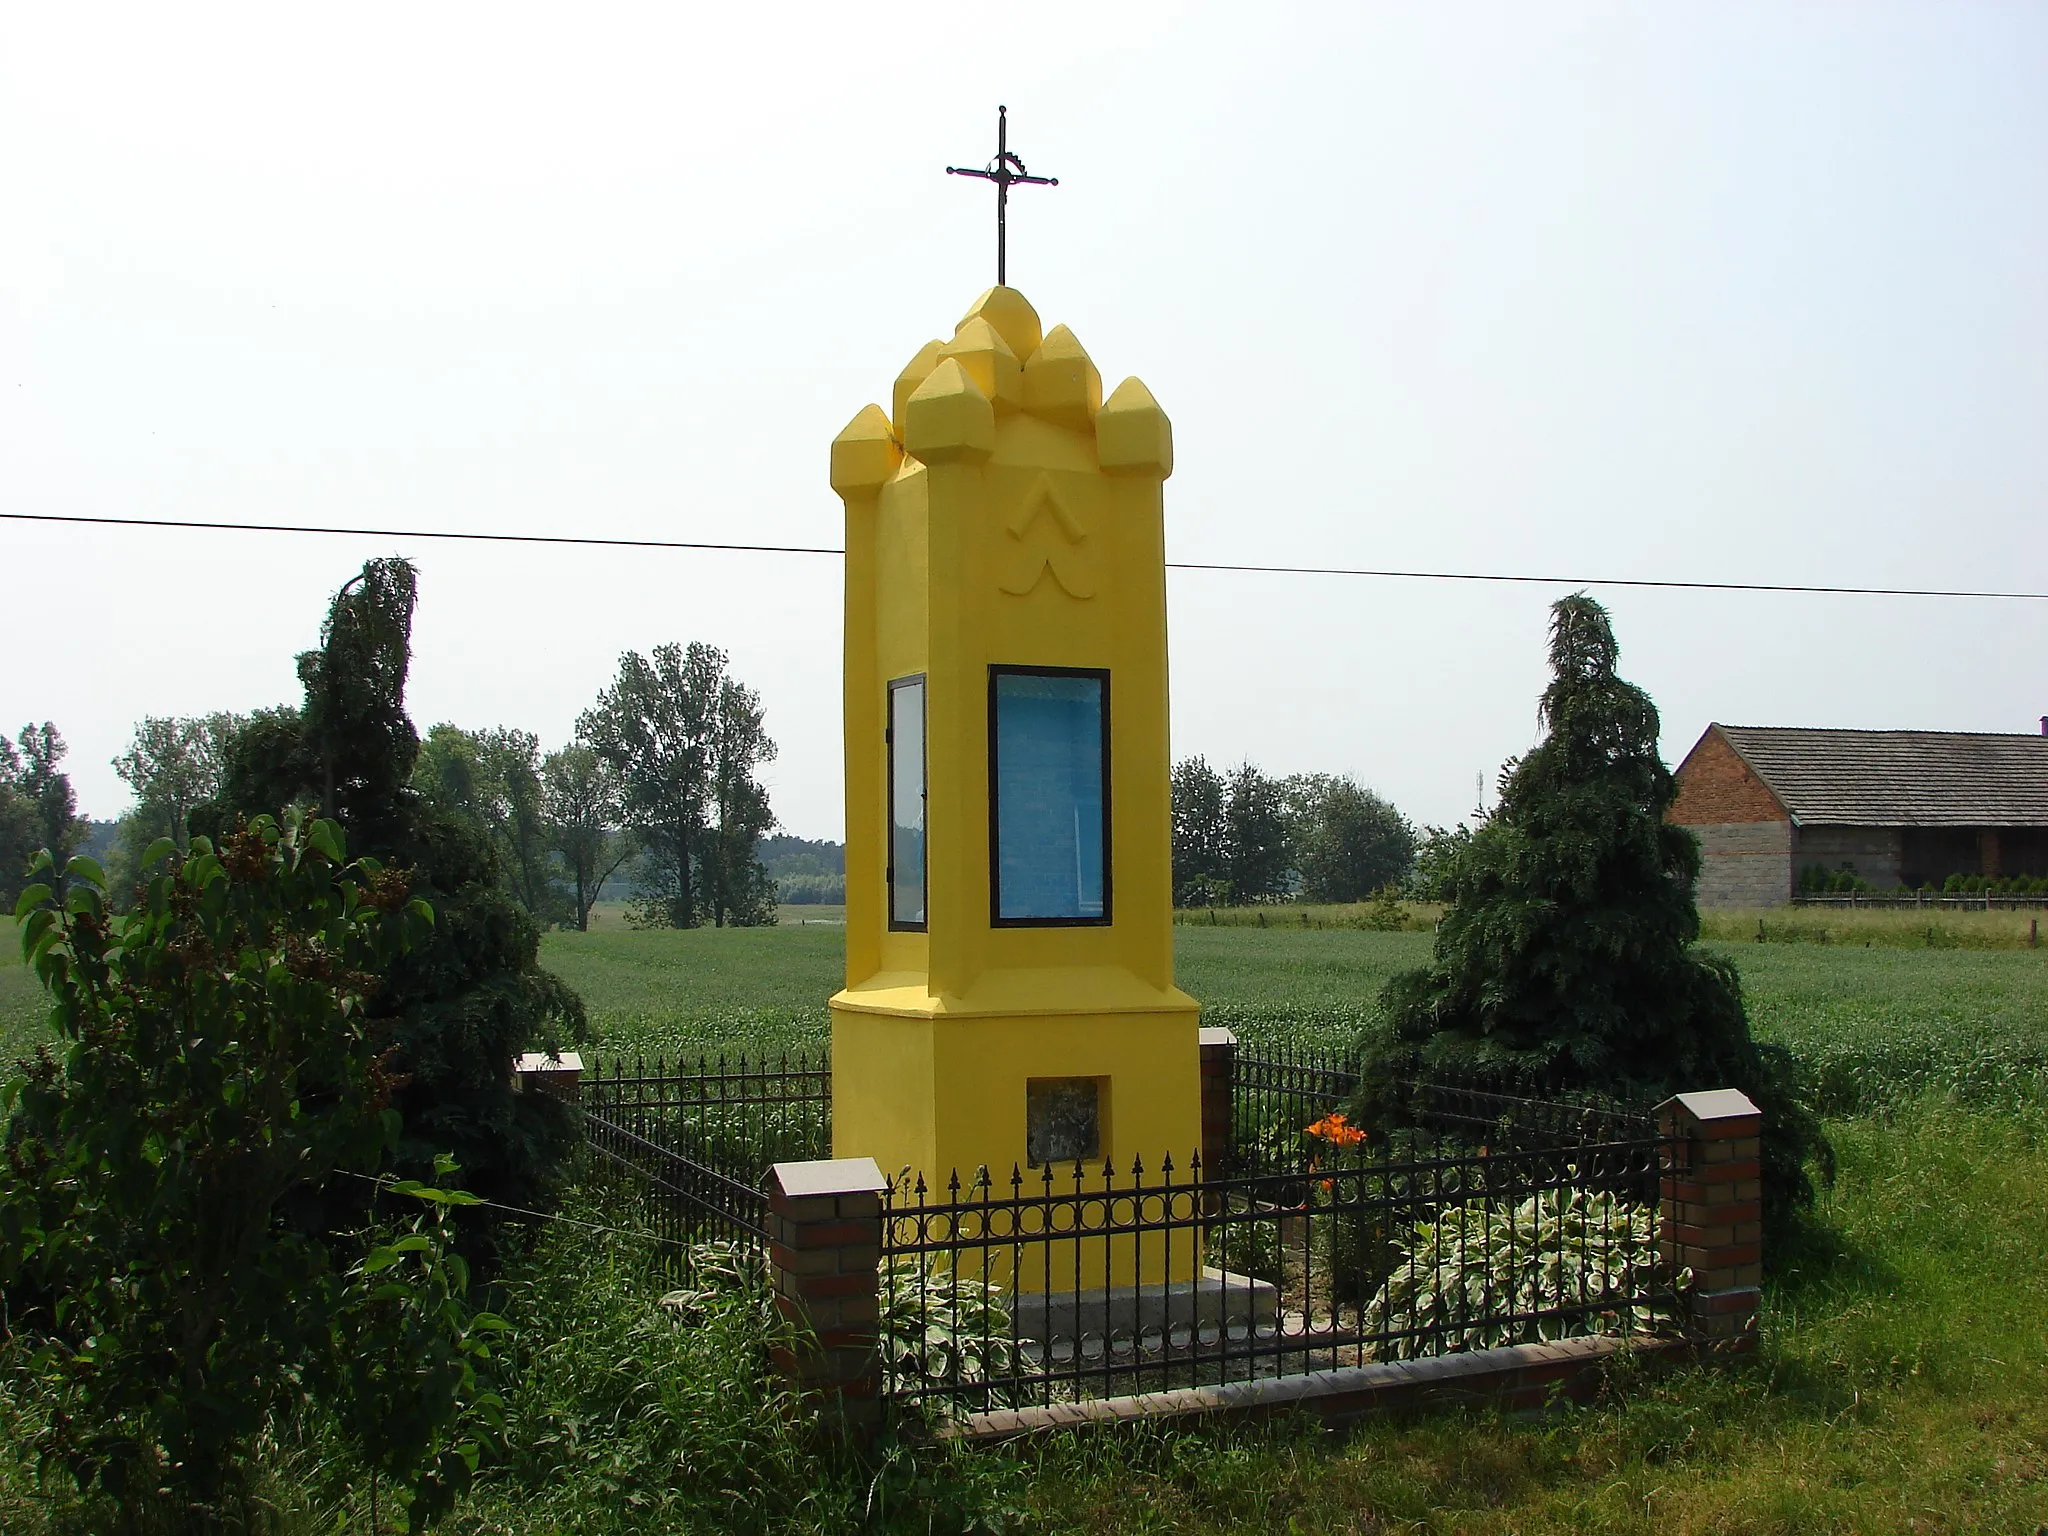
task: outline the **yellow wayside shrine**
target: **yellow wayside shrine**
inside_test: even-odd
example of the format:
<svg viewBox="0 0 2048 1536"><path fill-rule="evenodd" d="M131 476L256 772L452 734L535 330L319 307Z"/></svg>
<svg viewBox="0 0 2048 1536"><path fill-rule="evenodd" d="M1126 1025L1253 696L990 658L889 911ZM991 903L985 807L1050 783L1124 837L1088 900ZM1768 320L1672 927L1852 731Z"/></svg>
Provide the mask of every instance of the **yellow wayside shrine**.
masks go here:
<svg viewBox="0 0 2048 1536"><path fill-rule="evenodd" d="M831 480L846 509L845 698L847 812L847 986L832 998L834 1152L965 1184L985 1165L1006 1194L1011 1169L1113 1162L1120 1176L1139 1158L1151 1177L1167 1154L1183 1170L1199 1142L1198 1006L1172 984L1168 701L1161 486L1173 467L1170 423L1143 384L1129 378L1104 401L1097 369L1064 325L1047 333L1021 293L999 286L981 295L948 342L928 342L896 380L890 411L867 405L832 444Z"/></svg>

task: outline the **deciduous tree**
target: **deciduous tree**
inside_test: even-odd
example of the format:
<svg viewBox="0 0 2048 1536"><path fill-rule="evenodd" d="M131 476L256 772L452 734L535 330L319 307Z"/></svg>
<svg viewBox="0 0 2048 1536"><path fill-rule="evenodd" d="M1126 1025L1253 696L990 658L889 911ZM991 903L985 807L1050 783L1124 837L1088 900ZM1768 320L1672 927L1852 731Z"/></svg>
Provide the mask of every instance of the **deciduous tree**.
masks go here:
<svg viewBox="0 0 2048 1536"><path fill-rule="evenodd" d="M1183 907L1230 904L1227 846L1229 831L1225 816L1226 792L1223 777L1202 757L1197 755L1173 766L1170 783L1172 830L1172 873L1175 905Z"/></svg>
<svg viewBox="0 0 2048 1536"><path fill-rule="evenodd" d="M1393 805L1347 776L1298 775L1283 782L1290 861L1299 875L1303 896L1321 902L1357 902L1407 878L1417 848L1414 829Z"/></svg>
<svg viewBox="0 0 2048 1536"><path fill-rule="evenodd" d="M634 841L621 825L623 815L618 777L609 763L587 744L574 742L544 758L541 771L543 815L552 847L560 857L571 888L574 916L578 930L588 930L590 913L606 881L634 851Z"/></svg>
<svg viewBox="0 0 2048 1536"><path fill-rule="evenodd" d="M187 718L146 716L137 726L129 747L111 763L137 797L132 817L149 838L168 837L181 857L188 845L188 818L192 810L219 794L232 741L246 723L245 718L227 711Z"/></svg>
<svg viewBox="0 0 2048 1536"><path fill-rule="evenodd" d="M759 698L727 675L727 654L707 644L657 646L648 658L631 651L622 656L618 676L578 722L578 734L613 768L620 782L625 819L640 841L643 864L634 920L647 924L686 927L707 916L716 921L759 921L772 914L772 896L754 850L760 834L775 824L754 770L776 751L762 729Z"/></svg>
<svg viewBox="0 0 2048 1536"><path fill-rule="evenodd" d="M759 840L776 826L766 789L756 776L760 765L774 759L778 748L765 732L763 713L757 693L729 677L721 680L710 724L710 819L701 862L707 873L706 903L715 926L752 926L775 921L776 892L758 853Z"/></svg>
<svg viewBox="0 0 2048 1536"><path fill-rule="evenodd" d="M77 814L76 799L69 777L58 766L69 750L51 721L23 726L13 744L0 737L0 890L10 901L24 888L26 867L39 850L49 850L60 873L89 834L89 824Z"/></svg>
<svg viewBox="0 0 2048 1536"><path fill-rule="evenodd" d="M1282 785L1248 761L1230 772L1226 784L1226 874L1234 902L1250 903L1275 899L1287 893L1289 869L1288 827Z"/></svg>
<svg viewBox="0 0 2048 1536"><path fill-rule="evenodd" d="M538 738L532 733L504 726L473 732L446 722L431 728L421 748L413 779L414 786L436 809L469 817L491 837L510 890L532 916L550 922L565 914L565 902L552 862L542 803Z"/></svg>

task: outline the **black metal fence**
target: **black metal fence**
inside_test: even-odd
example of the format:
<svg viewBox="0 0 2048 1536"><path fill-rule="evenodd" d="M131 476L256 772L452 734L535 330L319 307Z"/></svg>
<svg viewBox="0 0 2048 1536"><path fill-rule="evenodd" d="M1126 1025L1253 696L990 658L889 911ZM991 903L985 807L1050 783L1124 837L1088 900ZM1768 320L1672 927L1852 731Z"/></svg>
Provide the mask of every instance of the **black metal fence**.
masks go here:
<svg viewBox="0 0 2048 1536"><path fill-rule="evenodd" d="M655 1235L669 1245L725 1240L758 1246L767 1242L767 1200L762 1181L772 1163L830 1157L830 1064L801 1055L760 1060L708 1058L601 1063L580 1085L585 1139L600 1168L625 1176L644 1199Z"/></svg>
<svg viewBox="0 0 2048 1536"><path fill-rule="evenodd" d="M1549 1091L1502 1094L1497 1081L1406 1084L1404 1129L1367 1137L1338 1114L1357 1087L1357 1070L1338 1053L1239 1046L1233 1065L1232 1142L1226 1160L1056 1166L891 1183L884 1196L879 1286L884 1390L941 1416L1277 1375L1584 1334L1656 1331L1673 1320L1680 1282L1658 1259L1659 1174L1667 1148L1651 1115ZM599 1067L581 1084L585 1131L596 1165L628 1180L673 1262L706 1241L765 1247L769 1228L764 1176L774 1162L829 1157L831 1077L825 1061L789 1056L773 1060L631 1061Z"/></svg>
<svg viewBox="0 0 2048 1536"><path fill-rule="evenodd" d="M1352 1058L1334 1051L1269 1042L1240 1043L1233 1056L1231 1161L1216 1174L1251 1174L1286 1171L1300 1164L1304 1128L1346 1103L1356 1091L1359 1076Z"/></svg>
<svg viewBox="0 0 2048 1536"><path fill-rule="evenodd" d="M1308 1129L1334 1112L1342 1114L1357 1092L1360 1076L1355 1057L1336 1050L1263 1040L1240 1043L1233 1055L1230 1162L1215 1174L1283 1173L1299 1165ZM1586 1093L1560 1075L1500 1068L1480 1074L1438 1074L1427 1081L1403 1084L1397 1097L1409 1118L1446 1129L1456 1124L1481 1134L1497 1119L1499 1132L1527 1136L1544 1126L1550 1135L1569 1137L1620 1130L1630 1135L1650 1127L1648 1109Z"/></svg>
<svg viewBox="0 0 2048 1536"><path fill-rule="evenodd" d="M1281 1168L1277 1143L1249 1170L1207 1177L1200 1164L1017 1170L999 1184L982 1171L968 1184L891 1186L884 1196L882 1294L884 1387L894 1399L953 1414L1226 1382L1590 1334L1651 1332L1674 1324L1680 1281L1658 1259L1659 1181L1666 1145L1652 1122L1624 1111L1552 1105L1461 1088L1446 1091L1423 1124L1371 1141L1344 1124L1322 1121L1320 1137L1299 1134L1292 1167Z"/></svg>

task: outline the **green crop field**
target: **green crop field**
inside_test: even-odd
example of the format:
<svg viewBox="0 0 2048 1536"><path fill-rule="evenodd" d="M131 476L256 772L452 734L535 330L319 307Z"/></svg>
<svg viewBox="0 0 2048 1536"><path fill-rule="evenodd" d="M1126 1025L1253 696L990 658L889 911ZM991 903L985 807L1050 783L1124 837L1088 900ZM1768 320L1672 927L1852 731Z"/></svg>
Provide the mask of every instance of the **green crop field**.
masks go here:
<svg viewBox="0 0 2048 1536"><path fill-rule="evenodd" d="M1823 1109L1854 1113L1931 1087L1976 1100L2039 1084L2048 1067L2048 949L1831 944L1799 941L1711 945L1738 965L1757 1032L1792 1048L1814 1073ZM543 938L543 960L582 994L590 1011L592 1055L819 1051L828 1038L825 1000L841 981L844 929L830 920L760 929L637 932L613 919L587 933L553 932ZM1428 959L1429 933L1227 925L1175 927L1179 983L1204 1004L1208 1021L1230 1025L1246 1037L1339 1047L1354 1037L1387 975ZM10 937L0 957L0 1059L11 1059L44 1034L39 994Z"/></svg>
<svg viewBox="0 0 2048 1536"><path fill-rule="evenodd" d="M2048 951L2019 948L1919 948L1754 942L1710 946L1737 964L1758 1034L1788 1045L1813 1071L1824 1110L1851 1113L1934 1087L1978 1100L2039 1084L2048 1067ZM593 1054L817 1050L826 1042L825 1000L840 981L843 929L813 926L731 931L555 933L543 940L545 961L583 994L591 1014ZM1428 933L1190 925L1175 928L1178 979L1205 1007L1205 1017L1252 1038L1339 1047L1354 1037L1388 974L1428 960Z"/></svg>

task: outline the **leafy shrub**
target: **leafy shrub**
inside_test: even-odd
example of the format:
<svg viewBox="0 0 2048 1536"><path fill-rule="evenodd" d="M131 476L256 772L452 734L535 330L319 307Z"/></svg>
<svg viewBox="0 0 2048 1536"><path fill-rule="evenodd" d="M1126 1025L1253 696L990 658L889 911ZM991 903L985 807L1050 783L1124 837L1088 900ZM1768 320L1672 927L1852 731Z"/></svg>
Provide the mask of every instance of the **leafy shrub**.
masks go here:
<svg viewBox="0 0 2048 1536"><path fill-rule="evenodd" d="M1013 1373L1017 1363L1011 1335L1011 1319L1001 1286L977 1276L959 1274L949 1261L933 1263L923 1255L899 1255L890 1260L881 1279L880 1343L886 1378L910 1386L983 1385ZM970 1397L929 1399L932 1403L963 1404L971 1401L979 1408L1010 1406L1013 1394L1000 1388L989 1388Z"/></svg>
<svg viewBox="0 0 2048 1536"><path fill-rule="evenodd" d="M0 1092L0 1117L9 1111L0 1194L0 1311L28 1352L16 1356L44 1404L37 1451L86 1493L104 1495L122 1528L214 1529L246 1524L252 1448L304 1402L306 1380L325 1382L355 1454L426 1498L414 1502L424 1519L466 1475L472 1454L444 1440L464 1402L475 1398L487 1324L461 1306L461 1265L445 1258L445 1212L459 1197L418 1186L435 1216L373 1237L369 1256L345 1276L335 1262L347 1240L293 1218L338 1173L372 1174L395 1142L385 1036L369 1015L379 973L433 915L374 860L348 864L332 822L261 818L219 844L196 836L182 861L168 838L152 846L146 865L169 867L150 881L131 916L112 914L97 865L74 858L60 908L43 858L18 907L24 953L52 998L51 1019L69 1044L60 1064L46 1049Z"/></svg>
<svg viewBox="0 0 2048 1536"><path fill-rule="evenodd" d="M1361 926L1369 931L1386 932L1401 932L1405 926L1405 914L1394 886L1385 884L1377 890L1361 918Z"/></svg>
<svg viewBox="0 0 2048 1536"><path fill-rule="evenodd" d="M1674 1277L1659 1272L1654 1210L1607 1193L1573 1189L1541 1191L1511 1206L1482 1200L1447 1208L1414 1229L1405 1253L1366 1308L1363 1326L1368 1333L1403 1333L1377 1346L1380 1359L1416 1358L1441 1352L1550 1341L1587 1334L1648 1331L1672 1322L1667 1310L1646 1299L1652 1288L1680 1289L1691 1283L1689 1270Z"/></svg>
<svg viewBox="0 0 2048 1536"><path fill-rule="evenodd" d="M1208 1227L1206 1262L1236 1275L1277 1284L1284 1278L1284 1260L1279 1222L1270 1215L1262 1214L1247 1219L1219 1221Z"/></svg>

